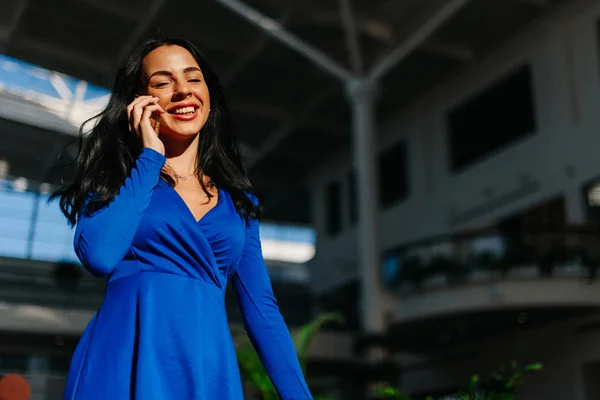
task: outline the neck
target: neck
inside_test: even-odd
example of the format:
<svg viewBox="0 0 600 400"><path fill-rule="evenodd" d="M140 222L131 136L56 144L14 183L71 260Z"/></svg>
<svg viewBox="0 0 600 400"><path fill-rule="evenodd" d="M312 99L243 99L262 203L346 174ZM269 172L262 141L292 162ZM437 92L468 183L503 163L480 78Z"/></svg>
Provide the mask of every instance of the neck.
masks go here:
<svg viewBox="0 0 600 400"><path fill-rule="evenodd" d="M185 176L194 174L196 170L197 159L198 155L198 147L199 135L197 135L188 140L163 140L165 147L165 152L168 164L177 174Z"/></svg>

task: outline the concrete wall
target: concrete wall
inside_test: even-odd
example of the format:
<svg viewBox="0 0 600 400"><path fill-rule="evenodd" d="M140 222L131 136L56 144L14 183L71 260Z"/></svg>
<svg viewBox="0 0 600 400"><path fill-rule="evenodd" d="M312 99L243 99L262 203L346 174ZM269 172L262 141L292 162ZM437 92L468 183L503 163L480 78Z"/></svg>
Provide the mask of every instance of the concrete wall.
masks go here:
<svg viewBox="0 0 600 400"><path fill-rule="evenodd" d="M426 94L407 109L399 110L397 117L381 124L379 147L382 151L402 139L408 144L410 197L381 213L381 240L384 249L412 239L469 227L481 226L558 194L565 195L568 220L572 222L582 222L583 212L580 184L600 175L600 159L597 155L600 147L600 72L596 23L600 13L600 1L578 0L537 21L481 62L471 66L462 74ZM535 134L455 174L450 172L446 139L445 112L522 62L528 62L532 69L536 119L538 128ZM349 222L346 177L350 167L349 153L345 152L334 157L310 179L316 185L313 194L313 218L317 231L317 250L315 259L311 264L315 291L325 291L356 276L356 231ZM343 185L344 230L333 238L325 233L324 186L336 179ZM493 193L492 199L519 188L524 178L538 183L538 190L492 210L485 215L457 224L451 223L453 216L473 209L489 199L486 194Z"/></svg>

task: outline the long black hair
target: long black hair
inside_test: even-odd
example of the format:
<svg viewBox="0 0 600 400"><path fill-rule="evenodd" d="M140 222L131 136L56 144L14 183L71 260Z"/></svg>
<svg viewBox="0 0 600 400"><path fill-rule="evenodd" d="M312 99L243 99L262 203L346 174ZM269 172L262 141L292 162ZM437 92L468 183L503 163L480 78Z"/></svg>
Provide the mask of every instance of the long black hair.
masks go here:
<svg viewBox="0 0 600 400"><path fill-rule="evenodd" d="M144 92L142 80L142 62L146 55L153 50L164 45L178 45L189 51L196 60L202 71L210 96L210 114L200 133L198 148L197 173L204 192L210 196L204 185L203 176L209 177L216 186L225 190L230 194L238 213L245 218L260 218L261 206L247 195L253 195L252 187L242 164L242 159L236 140L229 110L222 87L218 78L201 53L191 42L184 38L168 37L158 34L135 48L116 73L110 98L107 106L101 113L87 121L80 127L79 149L72 182L53 193L50 199L60 198L60 208L72 226L76 224L78 214L83 211L88 215L108 205L114 198L130 173L134 163L141 150L141 142L135 133L129 132L126 106L134 100L136 94ZM90 133L84 136L84 128L90 121L97 121ZM163 178L172 185L176 182L168 175L162 174Z"/></svg>

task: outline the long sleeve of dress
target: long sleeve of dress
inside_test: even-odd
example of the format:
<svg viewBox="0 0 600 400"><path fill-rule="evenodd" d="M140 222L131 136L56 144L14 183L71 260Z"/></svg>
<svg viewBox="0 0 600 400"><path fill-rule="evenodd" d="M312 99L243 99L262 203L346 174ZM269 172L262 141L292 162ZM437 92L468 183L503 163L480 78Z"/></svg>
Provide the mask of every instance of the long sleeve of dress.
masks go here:
<svg viewBox="0 0 600 400"><path fill-rule="evenodd" d="M95 276L102 277L109 275L126 254L132 242L144 212L150 200L151 195L159 180L161 169L166 159L163 155L149 148L143 148L135 163L130 175L112 202L108 205L89 216L84 213L80 213L74 236L74 250L85 268Z"/></svg>
<svg viewBox="0 0 600 400"><path fill-rule="evenodd" d="M285 400L304 400L312 398L302 373L294 346L289 332L277 305L262 254L258 224L257 220L250 220L246 232L246 238L244 250L237 270L232 277L232 285L240 306L246 331L281 398Z"/></svg>

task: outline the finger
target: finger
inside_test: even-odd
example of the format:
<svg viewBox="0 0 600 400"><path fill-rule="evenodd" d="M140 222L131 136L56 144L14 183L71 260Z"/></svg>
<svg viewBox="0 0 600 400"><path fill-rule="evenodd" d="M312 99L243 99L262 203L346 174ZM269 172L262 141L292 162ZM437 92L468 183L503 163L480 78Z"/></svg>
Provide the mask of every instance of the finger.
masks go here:
<svg viewBox="0 0 600 400"><path fill-rule="evenodd" d="M135 95L134 99L129 103L128 107L129 109L136 105L136 104L140 102L148 99L155 98L155 96L148 95L144 95L140 96L141 95Z"/></svg>
<svg viewBox="0 0 600 400"><path fill-rule="evenodd" d="M157 104L153 105L149 105L144 108L144 110L143 114L141 118L141 122L148 123L152 128L152 124L150 123L150 119L153 113L157 113L162 114L163 112L161 107Z"/></svg>
<svg viewBox="0 0 600 400"><path fill-rule="evenodd" d="M127 108L126 106L128 116L131 115L131 112L134 107L142 101L152 98L152 96L140 96L136 95L136 96L132 102L128 104Z"/></svg>
<svg viewBox="0 0 600 400"><path fill-rule="evenodd" d="M135 125L133 121L133 117L134 117L133 111L136 106L142 105L142 103L148 104L146 103L148 103L154 99L158 100L158 98L151 96L139 96L135 95L137 96L127 107L127 114L130 132L133 129L135 129Z"/></svg>
<svg viewBox="0 0 600 400"><path fill-rule="evenodd" d="M130 103L128 105L126 108L128 124L129 130L130 132L134 130L133 117L133 110L134 106L138 103L140 99L140 95L135 95L135 99Z"/></svg>
<svg viewBox="0 0 600 400"><path fill-rule="evenodd" d="M134 109L133 107L131 121L133 129L137 134L140 134L139 127L141 122L141 118L143 113L143 108L137 107L135 107Z"/></svg>
<svg viewBox="0 0 600 400"><path fill-rule="evenodd" d="M158 97L147 96L143 96L145 97L140 97L133 101L128 107L130 113L137 107L142 107L142 108L151 103L154 103L158 101Z"/></svg>
<svg viewBox="0 0 600 400"><path fill-rule="evenodd" d="M143 99L137 102L133 107L131 112L131 116L130 120L134 130L138 131L142 116L145 108L149 106L149 104L156 105L158 98L154 97L148 97L150 98Z"/></svg>

